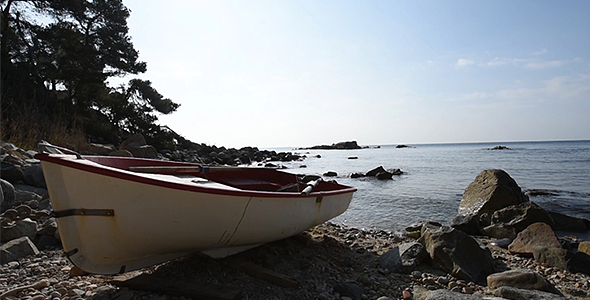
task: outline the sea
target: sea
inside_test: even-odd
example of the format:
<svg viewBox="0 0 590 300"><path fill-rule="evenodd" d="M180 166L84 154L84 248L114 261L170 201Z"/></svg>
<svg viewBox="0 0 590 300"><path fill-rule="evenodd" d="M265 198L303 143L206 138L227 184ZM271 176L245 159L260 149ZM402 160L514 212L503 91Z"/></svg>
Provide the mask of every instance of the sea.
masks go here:
<svg viewBox="0 0 590 300"><path fill-rule="evenodd" d="M327 180L335 180L339 183L357 188L348 211L331 221L352 227L392 231L400 231L409 225L422 221L435 221L448 225L456 215L464 190L481 171L488 169L503 169L516 181L523 191L534 190L546 192L544 196L530 196L530 200L547 209L590 220L590 140L578 141L562 141L429 144L409 144L404 148L399 148L394 145L371 145L367 148L355 150L299 150L283 148L272 149L278 151L289 151L307 156L303 161L281 163L290 173L322 175L329 171L337 172L337 177L323 177ZM403 174L391 180L379 180L375 178L349 178L351 173L365 172L380 166L386 169L401 169ZM580 238L590 241L590 233L572 233ZM508 149L493 150L498 145Z"/></svg>

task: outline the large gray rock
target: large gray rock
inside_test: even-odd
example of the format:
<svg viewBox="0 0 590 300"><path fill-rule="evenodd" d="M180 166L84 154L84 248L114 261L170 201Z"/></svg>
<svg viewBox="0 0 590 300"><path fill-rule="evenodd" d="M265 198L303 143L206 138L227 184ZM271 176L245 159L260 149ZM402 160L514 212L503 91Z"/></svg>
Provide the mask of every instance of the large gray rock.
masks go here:
<svg viewBox="0 0 590 300"><path fill-rule="evenodd" d="M41 196L33 192L24 190L20 190L16 189L15 192L15 201L16 205L26 203L33 200L39 201L41 200Z"/></svg>
<svg viewBox="0 0 590 300"><path fill-rule="evenodd" d="M14 150L19 148L14 145L14 144L6 142L0 140L0 148L4 149L5 151L10 150Z"/></svg>
<svg viewBox="0 0 590 300"><path fill-rule="evenodd" d="M444 289L438 289L440 290L435 290L429 293L428 294L424 300L473 300L482 299L482 297L473 295L459 293Z"/></svg>
<svg viewBox="0 0 590 300"><path fill-rule="evenodd" d="M49 249L53 249L60 248L61 246L61 241L55 237L54 236L46 235L39 235L35 240L35 246L41 251Z"/></svg>
<svg viewBox="0 0 590 300"><path fill-rule="evenodd" d="M135 148L129 150L133 155L135 157L145 158L149 158L154 159L158 157L157 151L154 146L149 145L146 145Z"/></svg>
<svg viewBox="0 0 590 300"><path fill-rule="evenodd" d="M86 150L91 153L101 155L108 155L112 152L117 150L115 146L111 144L103 144L91 143L86 146Z"/></svg>
<svg viewBox="0 0 590 300"><path fill-rule="evenodd" d="M493 289L505 286L521 289L532 290L537 290L559 295L562 296L562 294L548 281L540 274L531 270L525 269L517 269L515 270L511 270L499 273L492 274L487 277L487 283L488 287Z"/></svg>
<svg viewBox="0 0 590 300"><path fill-rule="evenodd" d="M133 135L121 143L119 150L126 150L133 154L134 157L149 158L157 158L157 151L153 146L147 145L145 138L140 133Z"/></svg>
<svg viewBox="0 0 590 300"><path fill-rule="evenodd" d="M581 273L585 274L590 275L590 255L579 251L574 253L568 252L567 260L568 266L568 270L574 273Z"/></svg>
<svg viewBox="0 0 590 300"><path fill-rule="evenodd" d="M27 218L26 219L18 220L13 225L9 226L4 226L0 227L2 229L1 232L0 241L4 242L27 236L30 240L34 240L37 234L37 223Z"/></svg>
<svg viewBox="0 0 590 300"><path fill-rule="evenodd" d="M495 224L487 226L486 227L482 229L482 235L493 237L499 239L514 239L518 233L514 227L501 223L497 224Z"/></svg>
<svg viewBox="0 0 590 300"><path fill-rule="evenodd" d="M39 163L34 165L28 166L23 169L24 173L24 175L23 180L25 184L37 187L46 188L47 188L45 180L43 173L42 167Z"/></svg>
<svg viewBox="0 0 590 300"><path fill-rule="evenodd" d="M494 295L503 299L520 300L567 300L566 297L561 296L551 293L535 290L529 290L516 288L507 286L503 286L493 291Z"/></svg>
<svg viewBox="0 0 590 300"><path fill-rule="evenodd" d="M333 288L335 292L338 292L341 296L351 298L349 299L356 300L360 300L362 299L362 295L364 292L364 288L359 284L355 282L351 281L346 281L348 282L344 282L335 284Z"/></svg>
<svg viewBox="0 0 590 300"><path fill-rule="evenodd" d="M32 159L34 156L34 154L30 153L29 152L17 147L13 145L8 148L7 147L3 147L6 153L10 155L18 158L23 160Z"/></svg>
<svg viewBox="0 0 590 300"><path fill-rule="evenodd" d="M56 231L58 230L57 223L55 219L56 218L51 217L39 223L38 224L37 235L49 235L54 236Z"/></svg>
<svg viewBox="0 0 590 300"><path fill-rule="evenodd" d="M581 253L585 253L585 254L590 256L590 241L583 241L578 244L578 249L577 251Z"/></svg>
<svg viewBox="0 0 590 300"><path fill-rule="evenodd" d="M402 263L404 267L406 272L407 272L429 259L429 256L423 244L416 242L410 242L399 245L399 251Z"/></svg>
<svg viewBox="0 0 590 300"><path fill-rule="evenodd" d="M470 235L482 235L482 228L480 228L479 216L475 214L469 215L457 215L451 222L451 227L464 232Z"/></svg>
<svg viewBox="0 0 590 300"><path fill-rule="evenodd" d="M558 248L560 248L561 244L556 235L549 225L542 223L533 223L524 230L519 233L512 243L508 246L508 250L512 253L530 257L533 256L534 247L539 246Z"/></svg>
<svg viewBox="0 0 590 300"><path fill-rule="evenodd" d="M130 136L122 142L119 148L120 149L125 149L128 145L132 145L137 146L147 145L145 138L142 134L138 133Z"/></svg>
<svg viewBox="0 0 590 300"><path fill-rule="evenodd" d="M425 247L432 260L432 266L436 268L449 273L457 278L484 284L487 276L495 271L491 251L476 240L463 232L447 226L443 226L438 228L432 227L423 229L420 241Z"/></svg>
<svg viewBox="0 0 590 300"><path fill-rule="evenodd" d="M545 210L533 202L528 201L517 205L513 205L496 211L492 214L492 224L497 223L507 223L517 228L519 232L523 230L530 225L534 223L541 222L545 223L551 226L554 224L553 220Z"/></svg>
<svg viewBox="0 0 590 300"><path fill-rule="evenodd" d="M34 150L23 150L23 152L27 154L31 159L36 159L34 158L38 153L38 152Z"/></svg>
<svg viewBox="0 0 590 300"><path fill-rule="evenodd" d="M51 212L53 211L53 206L52 208L51 200L48 198L46 198L39 201L39 204L38 209L41 210L45 210Z"/></svg>
<svg viewBox="0 0 590 300"><path fill-rule="evenodd" d="M403 265L401 259L400 251L398 245L380 256L379 260L379 264L382 269L386 269L392 272L397 273L402 273Z"/></svg>
<svg viewBox="0 0 590 300"><path fill-rule="evenodd" d="M536 204L529 201L516 205L512 205L495 211L492 215L491 224L483 229L483 232L487 235L496 238L507 238L514 239L518 233L534 223L542 222L547 224L552 227L554 226L554 221L545 210Z"/></svg>
<svg viewBox="0 0 590 300"><path fill-rule="evenodd" d="M378 167L373 169L369 171L365 174L365 176L370 177L374 177L378 174L384 172L388 172L382 167L384 166L380 166Z"/></svg>
<svg viewBox="0 0 590 300"><path fill-rule="evenodd" d="M359 173L354 173L356 178L365 176L368 177L374 177L381 180L391 180L394 174L395 175L402 175L403 173L404 172L400 169L391 169L387 170L385 169L381 166L378 167L373 169L369 171L365 174Z"/></svg>
<svg viewBox="0 0 590 300"><path fill-rule="evenodd" d="M379 260L380 266L381 268L390 270L391 272L400 273L408 273L428 258L428 254L424 246L417 242L410 242L408 243L404 243L388 251L381 256Z"/></svg>
<svg viewBox="0 0 590 300"><path fill-rule="evenodd" d="M5 180L12 183L16 183L22 181L24 176L24 173L21 166L10 163L3 161L1 162L0 163L1 167L0 172L0 177Z"/></svg>
<svg viewBox="0 0 590 300"><path fill-rule="evenodd" d="M388 171L383 172L377 173L377 175L375 177L380 180L388 180L392 179L393 175L394 174Z"/></svg>
<svg viewBox="0 0 590 300"><path fill-rule="evenodd" d="M133 157L133 155L130 151L124 150L117 150L108 154L109 156L124 157Z"/></svg>
<svg viewBox="0 0 590 300"><path fill-rule="evenodd" d="M566 215L562 213L551 211L546 211L549 215L554 221L555 224L553 228L558 231L567 231L582 232L590 230L590 220L585 219L572 216Z"/></svg>
<svg viewBox="0 0 590 300"><path fill-rule="evenodd" d="M556 248L557 247L535 246L533 249L533 254L534 260L540 263L544 263L552 267L556 267L563 270L567 270L568 268L567 261L567 257L568 251L560 247Z"/></svg>
<svg viewBox="0 0 590 300"><path fill-rule="evenodd" d="M26 157L22 157L17 153L19 152L11 151L7 151L8 155L3 158L3 162L14 165L21 166L21 167L27 165L27 162L25 161ZM17 155L13 155L13 153L15 154Z"/></svg>
<svg viewBox="0 0 590 300"><path fill-rule="evenodd" d="M473 182L469 184L464 193L458 211L459 215L469 215L473 214L480 215L486 212L490 214L499 209L512 205L516 205L529 200L523 193L515 180L510 177L505 171L495 169L493 170L485 170L478 174Z"/></svg>
<svg viewBox="0 0 590 300"><path fill-rule="evenodd" d="M3 179L0 179L0 201L0 213L1 213L12 207L16 205L16 192L14 186L9 182Z"/></svg>
<svg viewBox="0 0 590 300"><path fill-rule="evenodd" d="M23 237L8 242L4 244L0 245L0 264L4 264L13 261L26 257L30 255L35 255L40 254L38 250L31 240L27 237Z"/></svg>
<svg viewBox="0 0 590 300"><path fill-rule="evenodd" d="M38 187L22 184L15 184L14 187L17 190L32 192L42 197L49 194L46 188Z"/></svg>

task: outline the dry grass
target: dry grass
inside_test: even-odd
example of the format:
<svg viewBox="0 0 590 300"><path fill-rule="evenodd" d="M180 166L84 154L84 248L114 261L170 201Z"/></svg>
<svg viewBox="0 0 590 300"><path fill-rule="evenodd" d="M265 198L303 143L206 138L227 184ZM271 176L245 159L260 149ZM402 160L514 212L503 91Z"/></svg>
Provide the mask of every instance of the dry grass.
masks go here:
<svg viewBox="0 0 590 300"><path fill-rule="evenodd" d="M0 140L11 143L23 149L37 149L37 144L42 140L77 151L83 148L87 141L84 134L81 123L74 120L65 121L64 119L57 116L48 116L38 109L33 108L31 109L26 109L19 117L8 120L1 119Z"/></svg>

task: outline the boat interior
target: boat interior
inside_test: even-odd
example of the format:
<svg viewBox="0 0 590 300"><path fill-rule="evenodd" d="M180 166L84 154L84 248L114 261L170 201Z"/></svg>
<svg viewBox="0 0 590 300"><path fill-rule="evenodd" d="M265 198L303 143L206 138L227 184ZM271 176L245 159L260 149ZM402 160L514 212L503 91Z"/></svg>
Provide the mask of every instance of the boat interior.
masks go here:
<svg viewBox="0 0 590 300"><path fill-rule="evenodd" d="M83 156L84 159L106 166L118 169L142 173L174 175L193 176L216 182L243 190L278 192L287 192L302 193L310 184L314 185L312 190L316 192L341 190L346 187L333 182L322 181L319 176L305 176L297 175L285 172L272 168L248 167L213 166L205 166L188 163L145 159L131 158L96 156Z"/></svg>

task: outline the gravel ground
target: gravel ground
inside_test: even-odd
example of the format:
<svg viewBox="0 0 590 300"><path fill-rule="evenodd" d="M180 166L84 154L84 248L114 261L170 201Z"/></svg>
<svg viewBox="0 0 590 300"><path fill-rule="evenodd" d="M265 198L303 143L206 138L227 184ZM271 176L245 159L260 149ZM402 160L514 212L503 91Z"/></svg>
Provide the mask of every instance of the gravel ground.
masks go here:
<svg viewBox="0 0 590 300"><path fill-rule="evenodd" d="M430 290L443 288L484 295L492 293L487 288L456 279L449 275L426 266L420 266L410 274L396 274L379 268L378 256L409 238L384 231L367 231L326 223L291 238L267 244L236 255L228 259L215 260L199 255L184 258L141 270L116 276L84 275L68 261L61 249L42 251L39 255L0 265L0 299L67 300L92 299L143 300L190 299L186 296L174 296L143 290L121 287L112 283L144 274L175 280L181 280L196 285L220 285L225 290L241 290L241 299L339 299L346 300L355 298L347 294L361 293L361 299L401 299L411 291L415 299L421 299ZM490 246L499 269L527 268L539 272L570 299L590 299L590 277L583 274L575 274L542 265L530 259L512 255L502 248ZM296 287L283 287L235 268L237 262L247 262L283 275L296 284Z"/></svg>

